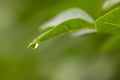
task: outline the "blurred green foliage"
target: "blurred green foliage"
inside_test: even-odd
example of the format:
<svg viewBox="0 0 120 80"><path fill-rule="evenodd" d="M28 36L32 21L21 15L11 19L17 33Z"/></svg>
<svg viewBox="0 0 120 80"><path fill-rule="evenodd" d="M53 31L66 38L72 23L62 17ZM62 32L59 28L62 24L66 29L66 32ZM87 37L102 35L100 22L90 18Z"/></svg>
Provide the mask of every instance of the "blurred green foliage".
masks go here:
<svg viewBox="0 0 120 80"><path fill-rule="evenodd" d="M98 13L101 11L104 0L0 0L0 80L119 80L120 78L120 63L119 56L120 50L119 52L120 47L119 42L120 38L117 36L114 40L109 40L109 36L113 36L114 38L114 35L102 34L98 34L96 33L78 37L74 38L73 38L68 35L66 35L46 41L40 44L40 48L35 51L26 48L30 41L39 34L38 26L47 21L61 11L67 9L74 7L77 7L82 9L89 13L89 14L95 19L102 15L103 14L107 12L105 11ZM110 47L110 51L108 51L105 53L101 51L104 50L103 46L108 48L108 44L112 46L114 47ZM116 44L110 44L111 41L114 43Z"/></svg>

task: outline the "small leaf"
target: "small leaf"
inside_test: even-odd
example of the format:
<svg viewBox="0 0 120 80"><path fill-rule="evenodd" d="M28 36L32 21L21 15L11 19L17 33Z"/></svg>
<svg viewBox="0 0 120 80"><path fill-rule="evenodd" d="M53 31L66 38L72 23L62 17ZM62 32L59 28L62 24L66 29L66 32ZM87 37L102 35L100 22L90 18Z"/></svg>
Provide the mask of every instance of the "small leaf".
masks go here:
<svg viewBox="0 0 120 80"><path fill-rule="evenodd" d="M115 5L120 2L120 0L106 0L102 7L104 10L108 10L109 9Z"/></svg>
<svg viewBox="0 0 120 80"><path fill-rule="evenodd" d="M35 44L37 44L43 41L47 40L56 36L57 36L67 33L72 32L79 29L92 28L93 28L93 24L85 20L78 18L74 19L68 20L60 24L47 32L45 32L45 33L41 35L32 42L28 47L32 48L31 47L31 45L33 49L35 46Z"/></svg>
<svg viewBox="0 0 120 80"><path fill-rule="evenodd" d="M103 16L97 19L96 22L96 27L98 32L108 32L106 33L111 32L120 32L120 8L117 8L109 12Z"/></svg>
<svg viewBox="0 0 120 80"><path fill-rule="evenodd" d="M99 14L99 16L103 15L110 11L115 9L116 8L120 7L120 0L105 0L103 4L101 9L100 10L98 14Z"/></svg>
<svg viewBox="0 0 120 80"><path fill-rule="evenodd" d="M91 29L95 28L93 27L94 25L93 26L94 21L87 13L82 10L78 9L74 8L76 9L71 9L67 11L61 13L56 17L51 20L49 20L51 21L46 23L48 24L43 25L43 30L52 26L53 28L42 34L38 37L35 39L34 39L32 43L30 43L28 47L34 49L38 48L36 47L36 43L37 44L43 41L47 40L56 36L57 36L71 32L81 29L89 28Z"/></svg>
<svg viewBox="0 0 120 80"><path fill-rule="evenodd" d="M84 11L78 8L72 8L61 12L53 18L47 22L40 26L40 30L44 30L50 27L55 27L62 22L64 22L64 21L76 18L80 18L92 23L94 23L94 21L91 16L90 16Z"/></svg>

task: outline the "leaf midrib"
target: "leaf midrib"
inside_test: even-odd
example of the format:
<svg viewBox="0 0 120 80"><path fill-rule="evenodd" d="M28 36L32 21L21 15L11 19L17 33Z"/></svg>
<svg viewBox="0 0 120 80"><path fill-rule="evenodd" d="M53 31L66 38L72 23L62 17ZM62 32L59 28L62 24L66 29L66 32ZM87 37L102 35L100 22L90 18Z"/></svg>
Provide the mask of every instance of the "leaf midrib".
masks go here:
<svg viewBox="0 0 120 80"><path fill-rule="evenodd" d="M106 24L107 24L115 26L120 28L120 25L107 22L101 22L99 23Z"/></svg>

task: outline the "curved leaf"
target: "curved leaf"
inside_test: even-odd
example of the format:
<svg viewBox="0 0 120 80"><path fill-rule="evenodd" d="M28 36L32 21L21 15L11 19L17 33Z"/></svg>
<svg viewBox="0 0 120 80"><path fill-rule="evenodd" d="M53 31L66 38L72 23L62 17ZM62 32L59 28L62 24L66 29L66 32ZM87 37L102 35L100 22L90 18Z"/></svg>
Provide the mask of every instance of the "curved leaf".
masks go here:
<svg viewBox="0 0 120 80"><path fill-rule="evenodd" d="M43 31L51 27L55 27L51 29L50 29L44 33L42 34L38 37L31 43L30 43L28 47L33 48L33 49L37 48L38 44L39 43L43 41L47 40L56 36L57 36L67 33L72 32L76 30L80 30L79 29L90 27L88 28L93 28L93 25L94 21L87 13L80 9L76 8L71 8L73 9L66 10L62 12L48 22L47 22L40 27L42 31Z"/></svg>
<svg viewBox="0 0 120 80"><path fill-rule="evenodd" d="M53 18L47 22L43 24L40 26L40 30L44 30L50 27L55 27L62 22L64 22L64 21L76 18L80 18L92 23L94 23L94 21L91 16L90 16L84 11L78 8L72 8L61 12Z"/></svg>
<svg viewBox="0 0 120 80"><path fill-rule="evenodd" d="M109 12L103 16L97 19L96 22L96 27L98 32L108 32L106 33L111 32L120 32L120 8L117 8Z"/></svg>
<svg viewBox="0 0 120 80"><path fill-rule="evenodd" d="M109 9L115 5L120 2L120 0L106 0L102 7L104 10L108 10Z"/></svg>
<svg viewBox="0 0 120 80"><path fill-rule="evenodd" d="M47 32L45 32L45 33L41 35L32 42L28 47L32 48L33 49L38 48L35 46L38 46L38 42L39 43L43 41L47 40L56 36L60 36L59 35L67 33L72 32L79 29L89 28L93 28L93 24L83 19L77 18L73 19L71 19L64 22L55 27Z"/></svg>
<svg viewBox="0 0 120 80"><path fill-rule="evenodd" d="M112 10L116 8L120 7L120 0L105 0L99 12L98 14L97 12L98 16L99 16L103 15Z"/></svg>

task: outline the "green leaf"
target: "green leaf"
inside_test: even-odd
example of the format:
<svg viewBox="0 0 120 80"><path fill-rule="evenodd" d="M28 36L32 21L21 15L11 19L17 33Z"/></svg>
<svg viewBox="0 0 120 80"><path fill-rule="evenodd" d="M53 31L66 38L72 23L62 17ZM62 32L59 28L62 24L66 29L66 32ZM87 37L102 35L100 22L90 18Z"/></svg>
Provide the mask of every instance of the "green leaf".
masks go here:
<svg viewBox="0 0 120 80"><path fill-rule="evenodd" d="M41 42L47 40L56 36L57 36L67 33L72 32L76 30L88 28L93 28L93 24L85 20L78 18L74 19L68 20L62 23L50 30L44 33L34 40L28 47L32 48L33 49L37 48L36 45Z"/></svg>
<svg viewBox="0 0 120 80"><path fill-rule="evenodd" d="M50 27L55 27L62 22L64 22L64 21L76 18L80 18L92 23L94 23L94 21L91 16L90 16L84 11L78 8L70 8L72 9L65 10L61 12L47 22L43 24L40 26L40 30L45 30Z"/></svg>
<svg viewBox="0 0 120 80"><path fill-rule="evenodd" d="M96 13L100 16L103 15L112 10L116 8L120 7L120 0L105 0L99 12L100 13Z"/></svg>
<svg viewBox="0 0 120 80"><path fill-rule="evenodd" d="M120 2L120 0L106 0L103 5L103 7L102 5L103 10L107 10L111 8Z"/></svg>
<svg viewBox="0 0 120 80"><path fill-rule="evenodd" d="M76 30L88 28L92 29L94 28L93 25L94 20L85 12L82 10L74 8L75 9L71 9L63 12L59 14L54 18L48 22L43 25L42 26L43 30L50 27L55 27L40 35L40 36L33 40L33 42L29 44L28 48L36 49L39 43L43 41L47 40L56 36L57 36L68 33L76 31Z"/></svg>
<svg viewBox="0 0 120 80"><path fill-rule="evenodd" d="M97 31L99 32L103 32L107 33L112 32L120 32L120 8L117 8L109 12L103 16L97 19L95 24L96 24Z"/></svg>

